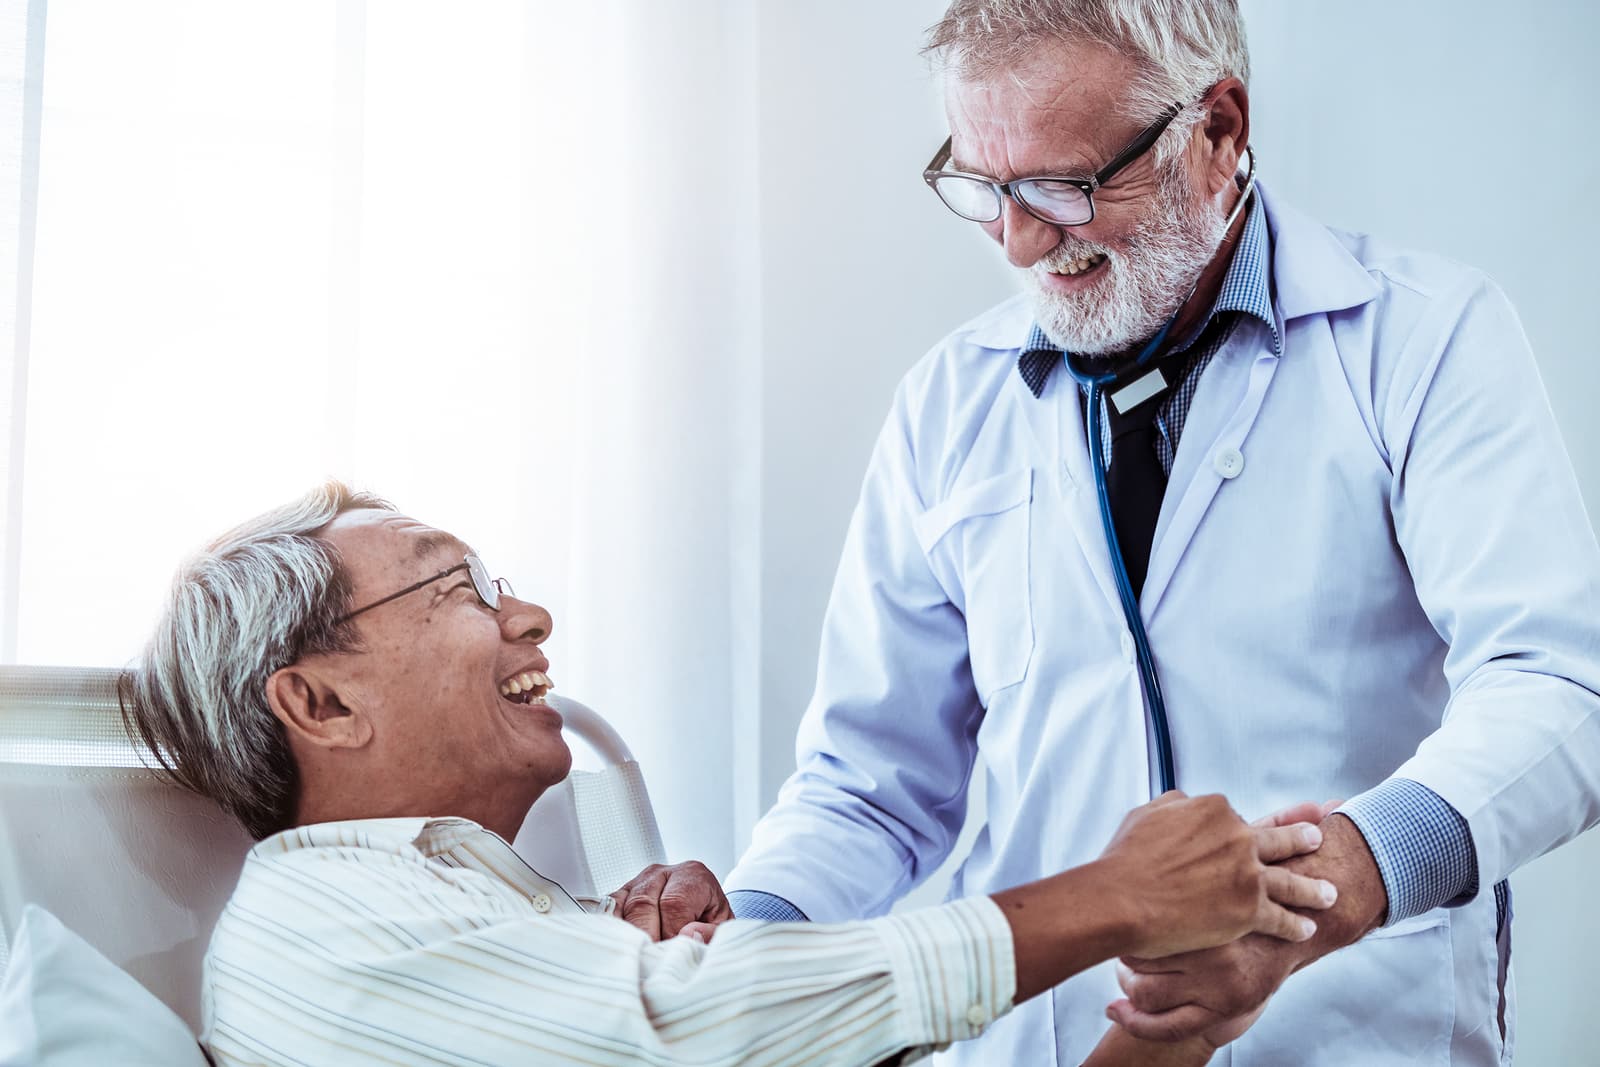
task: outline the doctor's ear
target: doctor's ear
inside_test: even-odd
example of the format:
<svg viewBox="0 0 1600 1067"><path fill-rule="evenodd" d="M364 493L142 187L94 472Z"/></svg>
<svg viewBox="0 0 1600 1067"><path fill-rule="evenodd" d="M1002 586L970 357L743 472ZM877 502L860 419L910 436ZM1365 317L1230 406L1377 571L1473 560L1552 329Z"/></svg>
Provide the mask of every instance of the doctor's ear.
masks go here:
<svg viewBox="0 0 1600 1067"><path fill-rule="evenodd" d="M372 725L367 715L348 706L342 698L332 676L312 665L299 663L274 672L267 681L266 693L269 706L291 737L320 748L360 748L369 742L372 735Z"/></svg>
<svg viewBox="0 0 1600 1067"><path fill-rule="evenodd" d="M1202 134L1205 165L1204 179L1208 193L1212 195L1222 191L1233 178L1238 169L1250 136L1249 97L1243 82L1234 76L1219 82L1206 96L1206 113L1198 126Z"/></svg>

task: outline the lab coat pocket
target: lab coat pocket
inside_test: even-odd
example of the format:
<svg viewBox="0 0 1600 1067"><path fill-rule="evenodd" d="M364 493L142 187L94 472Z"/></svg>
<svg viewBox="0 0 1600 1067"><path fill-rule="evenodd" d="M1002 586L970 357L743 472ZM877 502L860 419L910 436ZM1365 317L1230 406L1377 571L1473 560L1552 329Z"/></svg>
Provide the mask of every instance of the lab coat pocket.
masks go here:
<svg viewBox="0 0 1600 1067"><path fill-rule="evenodd" d="M965 618L970 662L975 686L986 707L992 694L1023 681L1033 652L1034 632L1030 588L1030 518L1033 483L1031 470L1005 472L961 487L912 520L916 536L947 596Z"/></svg>
<svg viewBox="0 0 1600 1067"><path fill-rule="evenodd" d="M1373 932L1356 944L1332 953L1289 978L1270 1002L1262 1019L1235 1046L1233 1063L1238 1067L1264 1067L1307 1062L1360 1064L1364 1067L1407 1067L1449 1064L1455 992L1449 913L1439 909Z"/></svg>

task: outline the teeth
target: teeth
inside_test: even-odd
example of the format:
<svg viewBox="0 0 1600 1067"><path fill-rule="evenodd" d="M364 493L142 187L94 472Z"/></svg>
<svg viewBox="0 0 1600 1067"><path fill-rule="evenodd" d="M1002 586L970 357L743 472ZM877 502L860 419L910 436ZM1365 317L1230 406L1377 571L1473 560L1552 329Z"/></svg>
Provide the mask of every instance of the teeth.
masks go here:
<svg viewBox="0 0 1600 1067"><path fill-rule="evenodd" d="M555 687L546 674L540 671L528 671L512 678L500 685L499 690L502 696L510 697L525 693L536 694L527 703L542 702L544 692Z"/></svg>
<svg viewBox="0 0 1600 1067"><path fill-rule="evenodd" d="M1097 265L1105 259L1104 254L1093 254L1067 263L1053 269L1054 273L1073 275L1086 271Z"/></svg>

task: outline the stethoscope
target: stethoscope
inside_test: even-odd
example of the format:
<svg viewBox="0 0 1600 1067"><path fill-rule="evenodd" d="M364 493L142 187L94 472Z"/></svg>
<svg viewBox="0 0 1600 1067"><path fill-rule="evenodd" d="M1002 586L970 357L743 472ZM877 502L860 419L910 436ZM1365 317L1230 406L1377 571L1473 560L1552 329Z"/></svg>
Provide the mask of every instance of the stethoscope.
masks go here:
<svg viewBox="0 0 1600 1067"><path fill-rule="evenodd" d="M1110 507L1103 444L1099 426L1103 395L1109 390L1119 390L1144 379L1146 367L1163 344L1177 318L1199 284L1198 279L1173 316L1137 355L1109 372L1091 370L1071 353L1064 353L1064 362L1071 377L1088 391L1086 428L1101 520L1124 616L1135 643L1138 670L1155 741L1162 793L1176 788L1174 764L1166 709L1147 634L1118 541ZM1241 194L1223 229L1229 231L1252 194L1255 182L1256 160L1254 149L1248 149L1248 170ZM1159 369L1151 368L1148 374L1160 374ZM1158 392L1173 384L1164 382Z"/></svg>

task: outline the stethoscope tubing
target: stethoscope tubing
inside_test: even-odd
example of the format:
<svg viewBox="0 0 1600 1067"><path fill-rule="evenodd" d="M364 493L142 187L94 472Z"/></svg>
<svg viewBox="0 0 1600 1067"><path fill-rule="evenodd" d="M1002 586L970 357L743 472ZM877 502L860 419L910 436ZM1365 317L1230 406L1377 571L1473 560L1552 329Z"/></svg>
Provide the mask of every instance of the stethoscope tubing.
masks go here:
<svg viewBox="0 0 1600 1067"><path fill-rule="evenodd" d="M1100 429L1100 414L1105 389L1133 368L1141 367L1151 359L1164 341L1177 317L1177 313L1141 351L1138 357L1118 370L1096 374L1077 364L1070 353L1064 353L1063 361L1073 379L1088 390L1086 429L1100 515L1124 617L1135 646L1137 665L1155 745L1161 794L1176 788L1175 767L1167 712L1149 640L1116 533L1110 505L1103 444ZM1223 229L1230 229L1254 190L1257 159L1253 147L1249 151L1249 163L1246 181L1238 201ZM1188 302L1187 296L1178 309Z"/></svg>
<svg viewBox="0 0 1600 1067"><path fill-rule="evenodd" d="M1115 529L1110 505L1099 420L1102 383L1094 381L1089 388L1089 424L1087 428L1091 463L1094 471L1099 511L1124 616L1134 642L1139 673L1154 736L1161 792L1175 789L1175 772L1168 720L1159 678L1137 600L1134 594Z"/></svg>

